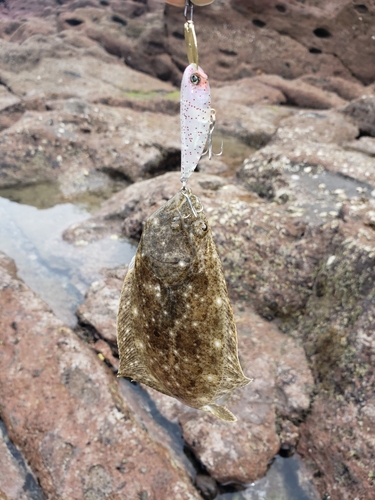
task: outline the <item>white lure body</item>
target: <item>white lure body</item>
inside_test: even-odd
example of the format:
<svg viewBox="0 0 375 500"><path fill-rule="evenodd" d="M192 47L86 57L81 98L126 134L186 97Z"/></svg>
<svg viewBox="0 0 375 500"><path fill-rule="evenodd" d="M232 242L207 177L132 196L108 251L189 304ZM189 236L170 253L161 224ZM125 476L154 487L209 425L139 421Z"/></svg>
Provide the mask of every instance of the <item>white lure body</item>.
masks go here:
<svg viewBox="0 0 375 500"><path fill-rule="evenodd" d="M194 64L190 64L186 69L183 76L181 87L181 171L181 182L185 184L196 167L204 151L210 128L211 104L210 88L207 76L202 69Z"/></svg>

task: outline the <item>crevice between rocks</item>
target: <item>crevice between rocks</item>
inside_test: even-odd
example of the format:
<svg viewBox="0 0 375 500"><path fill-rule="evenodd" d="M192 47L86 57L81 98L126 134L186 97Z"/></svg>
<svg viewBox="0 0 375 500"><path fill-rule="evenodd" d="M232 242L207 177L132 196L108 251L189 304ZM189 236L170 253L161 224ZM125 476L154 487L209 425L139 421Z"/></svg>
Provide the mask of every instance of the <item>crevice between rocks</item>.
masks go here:
<svg viewBox="0 0 375 500"><path fill-rule="evenodd" d="M0 85L6 88L8 91L9 92L13 95L19 98L20 98L20 96L14 92L8 84L6 84L4 80L0 77Z"/></svg>
<svg viewBox="0 0 375 500"><path fill-rule="evenodd" d="M33 473L22 454L19 450L13 443L10 439L4 422L0 419L0 437L3 441L7 447L12 457L13 458L20 473L24 478L23 490L25 493L28 500L47 500L38 482Z"/></svg>

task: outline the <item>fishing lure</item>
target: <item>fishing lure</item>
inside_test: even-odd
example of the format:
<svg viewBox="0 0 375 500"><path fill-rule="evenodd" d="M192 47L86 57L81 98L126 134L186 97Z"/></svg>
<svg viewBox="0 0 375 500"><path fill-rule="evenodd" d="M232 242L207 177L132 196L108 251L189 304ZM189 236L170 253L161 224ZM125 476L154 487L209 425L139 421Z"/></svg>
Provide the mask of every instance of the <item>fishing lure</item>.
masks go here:
<svg viewBox="0 0 375 500"><path fill-rule="evenodd" d="M211 103L210 88L207 76L201 68L192 63L186 69L183 76L181 87L181 174L181 182L185 184L196 167L204 151L210 129L211 117Z"/></svg>
<svg viewBox="0 0 375 500"><path fill-rule="evenodd" d="M237 356L237 332L228 296L223 270L206 216L199 201L188 188L179 192L149 218L146 222L135 258L125 279L121 296L118 318L118 342L120 361L118 376L127 377L145 384L194 408L206 411L226 421L236 421L235 416L226 408L217 404L217 400L238 388L247 385L251 380L244 376Z"/></svg>
<svg viewBox="0 0 375 500"><path fill-rule="evenodd" d="M211 108L211 98L209 82L206 74L198 64L198 52L197 43L193 19L193 4L187 0L186 1L184 14L186 19L184 26L184 32L189 65L185 70L182 78L180 104L181 136L181 181L184 186L192 173L195 169L201 157L208 153L210 160L213 156L221 156L223 149L222 145L220 153L213 153L212 148L212 136L215 125L216 115L215 110ZM187 20L187 9L190 8L191 19ZM204 150L207 142L207 151Z"/></svg>

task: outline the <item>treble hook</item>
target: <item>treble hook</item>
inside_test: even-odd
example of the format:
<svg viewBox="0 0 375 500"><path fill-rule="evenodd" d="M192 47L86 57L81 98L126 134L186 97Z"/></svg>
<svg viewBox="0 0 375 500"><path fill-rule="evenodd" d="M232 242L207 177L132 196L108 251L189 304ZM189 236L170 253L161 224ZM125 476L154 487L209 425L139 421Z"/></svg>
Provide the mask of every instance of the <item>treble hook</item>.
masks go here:
<svg viewBox="0 0 375 500"><path fill-rule="evenodd" d="M203 207L198 197L193 194L191 198L189 195L190 190L187 190L185 186L184 185L181 189L182 193L185 197L188 203L190 209L195 217L197 218L199 213L203 212ZM194 199L198 201L201 207L197 210L194 206L192 200L192 199L194 195ZM187 218L191 215L189 215L183 218Z"/></svg>
<svg viewBox="0 0 375 500"><path fill-rule="evenodd" d="M210 160L211 160L213 155L214 156L222 156L223 152L223 141L222 141L220 153L214 153L213 151L212 140L212 136L214 131L216 120L216 111L215 109L211 109L210 121L210 125L209 132L207 140L207 149L203 152L201 156L208 154L209 161Z"/></svg>
<svg viewBox="0 0 375 500"><path fill-rule="evenodd" d="M192 0L186 0L185 2L184 15L187 22L189 20L187 14L189 8L190 10L190 21L193 21L193 10L194 6L191 1Z"/></svg>

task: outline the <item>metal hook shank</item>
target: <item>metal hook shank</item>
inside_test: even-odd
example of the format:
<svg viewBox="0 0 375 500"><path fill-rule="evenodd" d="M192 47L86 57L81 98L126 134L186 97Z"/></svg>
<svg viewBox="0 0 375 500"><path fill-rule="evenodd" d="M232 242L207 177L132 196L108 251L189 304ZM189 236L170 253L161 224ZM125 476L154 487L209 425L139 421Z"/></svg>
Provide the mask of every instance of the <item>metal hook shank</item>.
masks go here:
<svg viewBox="0 0 375 500"><path fill-rule="evenodd" d="M193 21L193 12L194 6L191 1L192 0L186 0L185 2L184 15L187 22L188 20L188 15L187 17L188 9L190 9L190 21Z"/></svg>

